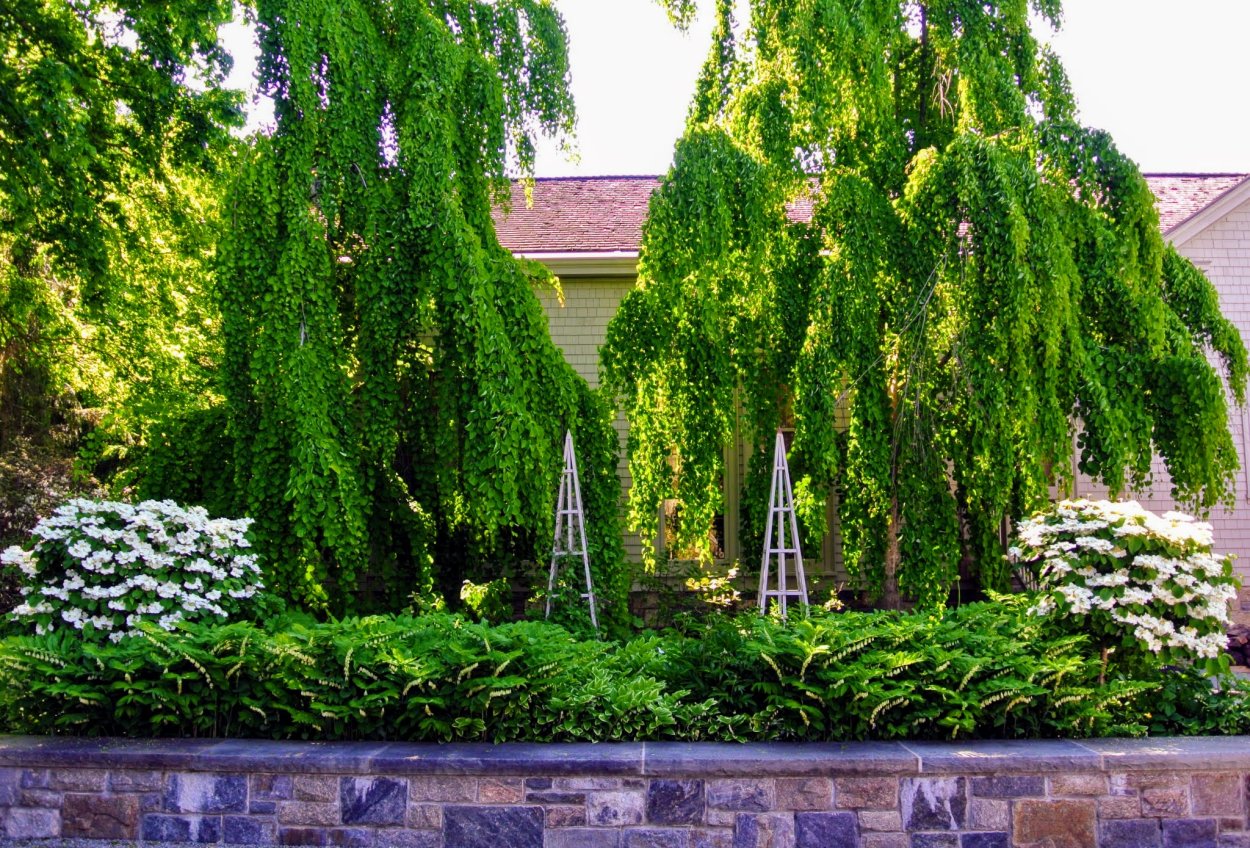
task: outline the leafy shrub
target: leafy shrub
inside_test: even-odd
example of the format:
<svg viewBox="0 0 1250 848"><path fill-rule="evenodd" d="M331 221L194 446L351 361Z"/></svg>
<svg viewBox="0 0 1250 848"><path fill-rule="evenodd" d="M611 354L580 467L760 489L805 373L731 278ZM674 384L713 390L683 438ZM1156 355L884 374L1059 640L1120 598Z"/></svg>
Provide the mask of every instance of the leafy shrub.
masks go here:
<svg viewBox="0 0 1250 848"><path fill-rule="evenodd" d="M87 638L108 638L114 642L138 633L141 622L150 621L167 630L182 620L224 620L240 611L241 605L261 589L260 571L246 536L249 520L211 519L202 507L185 509L170 501L145 501L136 506L123 503L75 499L57 508L52 516L38 522L31 534L35 542L29 550L14 545L0 554L0 561L20 570L24 601L13 610L14 618L32 623L37 634L50 634L67 624Z"/></svg>
<svg viewBox="0 0 1250 848"><path fill-rule="evenodd" d="M1089 632L1123 664L1200 662L1209 672L1228 670L1225 648L1230 602L1235 599L1238 585L1229 557L1212 554L1211 526L1174 511L1160 517L1141 508L1136 502L1065 501L1019 525L1015 545L1009 549L1009 559L1036 575L1044 594L1032 611L1037 614L1063 613L1058 619L1083 632Z"/></svg>
<svg viewBox="0 0 1250 848"><path fill-rule="evenodd" d="M616 643L577 639L559 626L534 621L488 626L445 614L360 618L322 623L303 618L225 624L182 623L171 633L143 623L142 638L90 644L65 629L43 636L15 636L0 642L0 720L10 732L156 736L216 736L339 739L535 741L959 738L1079 736L1250 730L1250 713L1242 691L1214 693L1201 677L1178 676L1100 679L1101 664L1088 636L1055 633L1048 620L1027 615L1031 597L1011 597L942 614L851 613L780 622L755 616L688 619L681 629Z"/></svg>
<svg viewBox="0 0 1250 848"><path fill-rule="evenodd" d="M40 733L349 739L594 741L618 738L666 738L697 724L696 718L712 707L682 702L683 692L668 692L653 678L620 673L605 643L576 640L559 627L526 621L491 628L442 613L414 618L382 616L323 623L291 617L269 629L243 621L223 626L185 624L172 633L144 625L144 637L117 644L85 644L64 632L42 637L13 637L0 644L0 715L9 729Z"/></svg>

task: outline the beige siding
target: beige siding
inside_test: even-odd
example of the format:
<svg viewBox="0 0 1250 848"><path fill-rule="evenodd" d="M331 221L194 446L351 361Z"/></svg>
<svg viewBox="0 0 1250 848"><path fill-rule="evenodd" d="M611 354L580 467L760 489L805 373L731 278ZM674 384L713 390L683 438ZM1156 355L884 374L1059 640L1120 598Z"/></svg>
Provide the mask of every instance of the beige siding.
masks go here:
<svg viewBox="0 0 1250 848"><path fill-rule="evenodd" d="M567 278L562 280L564 303L560 303L553 291L544 289L537 292L548 318L551 337L563 352L566 359L592 387L599 387L599 349L605 338L606 328L626 293L634 287L635 279L631 278ZM630 482L625 453L627 425L621 414L615 422L621 446L618 474L621 480L623 493L627 498ZM633 561L640 560L641 544L637 534L627 533L624 540L626 555Z"/></svg>

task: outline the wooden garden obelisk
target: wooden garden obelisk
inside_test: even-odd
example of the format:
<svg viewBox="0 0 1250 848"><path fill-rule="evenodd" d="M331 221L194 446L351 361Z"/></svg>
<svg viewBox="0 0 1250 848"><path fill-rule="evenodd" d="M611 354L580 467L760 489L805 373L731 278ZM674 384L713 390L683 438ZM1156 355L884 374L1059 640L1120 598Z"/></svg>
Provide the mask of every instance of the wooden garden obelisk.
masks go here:
<svg viewBox="0 0 1250 848"><path fill-rule="evenodd" d="M774 462L770 493L759 589L759 606L761 614L767 612L769 599L778 601L781 617L786 618L789 599L796 597L806 609L808 600L801 548L783 434L778 430L775 441ZM776 587L770 587L770 572L775 569ZM794 588L789 588L789 571L793 572Z"/></svg>
<svg viewBox="0 0 1250 848"><path fill-rule="evenodd" d="M567 557L580 557L583 565L586 590L581 596L588 601L591 622L597 632L596 604L586 542L585 523L576 458L571 431L566 431L563 459L564 463L556 510L555 527L546 603L545 617L550 617L560 561Z"/></svg>

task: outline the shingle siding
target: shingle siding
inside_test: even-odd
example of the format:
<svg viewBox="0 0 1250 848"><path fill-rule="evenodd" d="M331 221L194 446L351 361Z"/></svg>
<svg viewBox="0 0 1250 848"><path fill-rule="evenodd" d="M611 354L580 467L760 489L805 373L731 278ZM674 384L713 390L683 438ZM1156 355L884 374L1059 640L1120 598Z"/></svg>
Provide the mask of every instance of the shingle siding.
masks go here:
<svg viewBox="0 0 1250 848"><path fill-rule="evenodd" d="M566 360L594 388L600 385L598 367L600 346L605 339L607 326L625 295L635 284L635 278L630 277L602 279L574 278L561 279L564 301L562 306L553 290L545 289L536 292L548 317L551 338L564 353ZM618 414L614 423L621 445L618 473L622 486L622 513L630 485L625 449L627 426L623 414ZM624 539L626 555L636 562L641 556L641 543L637 534L627 533Z"/></svg>

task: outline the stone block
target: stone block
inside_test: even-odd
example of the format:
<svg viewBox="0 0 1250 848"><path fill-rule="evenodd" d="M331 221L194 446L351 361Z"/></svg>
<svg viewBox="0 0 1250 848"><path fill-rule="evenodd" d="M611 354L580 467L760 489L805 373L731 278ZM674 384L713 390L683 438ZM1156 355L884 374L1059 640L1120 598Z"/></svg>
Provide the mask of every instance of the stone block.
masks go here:
<svg viewBox="0 0 1250 848"><path fill-rule="evenodd" d="M23 769L20 774L19 782L20 788L41 788L45 789L50 788L50 784L49 773L47 769Z"/></svg>
<svg viewBox="0 0 1250 848"><path fill-rule="evenodd" d="M1073 774L1069 775L1056 775L1048 778L1049 788L1049 794L1053 797L1080 796L1100 796L1108 793L1108 782L1105 775L1097 774Z"/></svg>
<svg viewBox="0 0 1250 848"><path fill-rule="evenodd" d="M592 826L624 826L641 824L644 819L644 798L641 792L618 791L614 792L592 792L587 795L587 820Z"/></svg>
<svg viewBox="0 0 1250 848"><path fill-rule="evenodd" d="M1109 790L1109 794L1115 796L1136 796L1138 793L1138 789L1129 783L1129 775L1122 773L1111 774L1108 780Z"/></svg>
<svg viewBox="0 0 1250 848"><path fill-rule="evenodd" d="M250 797L253 802L260 801L269 801L290 800L294 798L294 778L290 775L268 774L263 773L250 775ZM332 795L329 800L333 799Z"/></svg>
<svg viewBox="0 0 1250 848"><path fill-rule="evenodd" d="M337 802L289 801L276 802L277 822L282 825L312 827L334 827L341 823L339 806Z"/></svg>
<svg viewBox="0 0 1250 848"><path fill-rule="evenodd" d="M586 810L584 806L553 806L544 808L545 824L547 828L560 827L574 827L585 826L587 822Z"/></svg>
<svg viewBox="0 0 1250 848"><path fill-rule="evenodd" d="M407 784L405 780L385 777L342 777L340 784L340 798L341 820L344 825L363 824L378 826L404 824L407 804Z"/></svg>
<svg viewBox="0 0 1250 848"><path fill-rule="evenodd" d="M859 829L856 814L847 812L800 812L795 815L795 848L857 848L859 837Z"/></svg>
<svg viewBox="0 0 1250 848"><path fill-rule="evenodd" d="M1034 843L1052 848L1086 848L1096 844L1096 803L1092 800L1043 800L1028 799L1014 802L1014 836L1016 843L1026 845Z"/></svg>
<svg viewBox="0 0 1250 848"><path fill-rule="evenodd" d="M526 803L535 804L567 805L586 804L586 793L568 792L562 792L554 790L541 790L539 791L527 791L524 799Z"/></svg>
<svg viewBox="0 0 1250 848"><path fill-rule="evenodd" d="M1231 833L1222 833L1219 834L1217 842L1217 848L1250 848L1250 833L1243 832Z"/></svg>
<svg viewBox="0 0 1250 848"><path fill-rule="evenodd" d="M911 838L910 848L959 848L959 836L954 833L912 833Z"/></svg>
<svg viewBox="0 0 1250 848"><path fill-rule="evenodd" d="M246 845L273 845L276 840L276 825L272 822L261 818L249 816L224 816L223 821L223 841L229 844Z"/></svg>
<svg viewBox="0 0 1250 848"><path fill-rule="evenodd" d="M480 778L478 782L478 802L486 804L509 804L518 803L524 799L524 787L523 780L519 778Z"/></svg>
<svg viewBox="0 0 1250 848"><path fill-rule="evenodd" d="M449 805L443 809L445 845L460 848L543 848L544 840L543 810L536 806L465 806Z"/></svg>
<svg viewBox="0 0 1250 848"><path fill-rule="evenodd" d="M738 812L735 819L733 848L797 848L796 840L795 819L793 814L774 813L768 814ZM812 813L807 815L820 815Z"/></svg>
<svg viewBox="0 0 1250 848"><path fill-rule="evenodd" d="M903 833L869 833L863 835L860 844L860 848L910 848L910 835Z"/></svg>
<svg viewBox="0 0 1250 848"><path fill-rule="evenodd" d="M407 827L417 829L442 829L442 806L435 804L410 804L407 813Z"/></svg>
<svg viewBox="0 0 1250 848"><path fill-rule="evenodd" d="M646 799L646 820L658 824L700 824L703 820L705 798L704 781L695 779L687 780L656 779L649 782Z"/></svg>
<svg viewBox="0 0 1250 848"><path fill-rule="evenodd" d="M612 829L592 828L570 828L546 831L544 848L620 848L620 831ZM450 842L447 848L451 848Z"/></svg>
<svg viewBox="0 0 1250 848"><path fill-rule="evenodd" d="M766 779L716 779L707 782L706 787L707 804L709 808L739 811L765 812L774 808L774 781Z"/></svg>
<svg viewBox="0 0 1250 848"><path fill-rule="evenodd" d="M318 828L307 828L297 827L295 828L280 828L278 835L278 844L285 846L328 846L328 835L326 830Z"/></svg>
<svg viewBox="0 0 1250 848"><path fill-rule="evenodd" d="M1147 819L1137 818L1106 821L1102 821L1099 826L1099 838L1098 845L1102 848L1162 848L1162 839L1160 825L1158 819Z"/></svg>
<svg viewBox="0 0 1250 848"><path fill-rule="evenodd" d="M192 817L179 815L153 814L147 814L142 817L141 828L141 838L146 841L169 842L191 842L198 822Z"/></svg>
<svg viewBox="0 0 1250 848"><path fill-rule="evenodd" d="M553 782L552 778L534 777L529 778L525 778L524 783L526 790L547 790L552 788Z"/></svg>
<svg viewBox="0 0 1250 848"><path fill-rule="evenodd" d="M899 794L899 780L892 777L883 778L837 778L834 782L835 793L834 798L836 806L841 809L892 809L897 806Z"/></svg>
<svg viewBox="0 0 1250 848"><path fill-rule="evenodd" d="M706 814L707 824L714 827L734 827L737 819L738 813L726 810L708 810Z"/></svg>
<svg viewBox="0 0 1250 848"><path fill-rule="evenodd" d="M1217 840L1217 826L1214 819L1166 819L1161 821L1162 838L1163 848L1214 848Z"/></svg>
<svg viewBox="0 0 1250 848"><path fill-rule="evenodd" d="M356 827L332 829L327 832L328 845L346 848L443 848L442 834L437 831Z"/></svg>
<svg viewBox="0 0 1250 848"><path fill-rule="evenodd" d="M1162 772L1129 772L1124 775L1124 781L1127 786L1137 790L1154 789L1187 790L1189 786L1189 778L1184 774L1168 771Z"/></svg>
<svg viewBox="0 0 1250 848"><path fill-rule="evenodd" d="M878 811L860 810L858 814L858 820L861 830L875 832L899 832L903 831L901 815L899 811Z"/></svg>
<svg viewBox="0 0 1250 848"><path fill-rule="evenodd" d="M625 786L623 780L619 778L599 777L565 777L555 779L553 783L549 788L559 791L572 791L576 792L595 791L609 791L630 788Z"/></svg>
<svg viewBox="0 0 1250 848"><path fill-rule="evenodd" d="M1147 816L1178 818L1187 817L1190 813L1188 788L1160 788L1144 788L1140 795L1142 815Z"/></svg>
<svg viewBox="0 0 1250 848"><path fill-rule="evenodd" d="M21 770L14 768L2 768L0 772L0 807L19 806L19 796L21 789Z"/></svg>
<svg viewBox="0 0 1250 848"><path fill-rule="evenodd" d="M689 848L733 848L733 834L731 830L715 829L709 828L705 829L691 829L690 834Z"/></svg>
<svg viewBox="0 0 1250 848"><path fill-rule="evenodd" d="M833 793L833 782L829 778L819 777L809 778L780 778L775 781L775 807L781 811L826 811L832 809Z"/></svg>
<svg viewBox="0 0 1250 848"><path fill-rule="evenodd" d="M689 830L677 828L631 828L623 831L621 844L622 848L689 848Z"/></svg>
<svg viewBox="0 0 1250 848"><path fill-rule="evenodd" d="M1041 797L1045 794L1045 780L1042 776L1022 775L998 775L989 777L974 777L971 781L972 794L977 797L995 798Z"/></svg>
<svg viewBox="0 0 1250 848"><path fill-rule="evenodd" d="M972 798L969 805L969 829L977 831L1005 831L1010 829L1010 801L1003 799Z"/></svg>
<svg viewBox="0 0 1250 848"><path fill-rule="evenodd" d="M454 776L415 776L408 779L409 785L409 798L415 801L438 801L465 804L476 802L477 797L477 781L473 778ZM527 791L530 787L530 780L526 780ZM550 779L545 780L550 785Z"/></svg>
<svg viewBox="0 0 1250 848"><path fill-rule="evenodd" d="M966 833L960 836L959 848L1011 848L1009 833L1005 832L998 832Z"/></svg>
<svg viewBox="0 0 1250 848"><path fill-rule="evenodd" d="M119 770L108 773L108 787L110 791L122 793L137 792L153 792L160 791L164 784L163 775L160 771L148 770Z"/></svg>
<svg viewBox="0 0 1250 848"><path fill-rule="evenodd" d="M197 843L217 843L221 841L222 835L222 822L220 816L203 816L195 823L194 832L194 838Z"/></svg>
<svg viewBox="0 0 1250 848"><path fill-rule="evenodd" d="M133 839L136 835L140 812L138 799L132 795L104 796L100 795L67 793L64 797L61 815L61 835L68 838L73 837L119 839Z"/></svg>
<svg viewBox="0 0 1250 848"><path fill-rule="evenodd" d="M1140 799L1135 796L1111 796L1097 799L1098 813L1100 820L1125 819L1134 819L1142 816Z"/></svg>
<svg viewBox="0 0 1250 848"><path fill-rule="evenodd" d="M910 831L961 830L967 821L967 780L962 777L945 777L941 778L908 778L901 781L900 789L902 816L905 828Z"/></svg>
<svg viewBox="0 0 1250 848"><path fill-rule="evenodd" d="M59 809L63 801L63 797L60 791L48 789L20 789L18 798L14 806L37 808Z"/></svg>
<svg viewBox="0 0 1250 848"><path fill-rule="evenodd" d="M340 790L340 779L330 775L297 775L293 777L291 798L298 801L327 802L335 801L339 798Z"/></svg>
<svg viewBox="0 0 1250 848"><path fill-rule="evenodd" d="M7 810L3 818L4 834L11 839L39 839L54 838L60 835L60 812L52 809L38 809L15 807Z"/></svg>
<svg viewBox="0 0 1250 848"><path fill-rule="evenodd" d="M50 769L48 776L48 788L60 790L84 792L91 791L99 792L104 790L107 784L108 774L104 769L82 769L70 768L68 769Z"/></svg>
<svg viewBox="0 0 1250 848"><path fill-rule="evenodd" d="M243 775L222 775L206 773L175 773L167 777L163 802L164 811L175 813L214 813L247 812L247 777Z"/></svg>
<svg viewBox="0 0 1250 848"><path fill-rule="evenodd" d="M1195 816L1240 816L1245 812L1242 782L1239 775L1234 773L1196 773L1191 776L1191 795L1192 811Z"/></svg>

